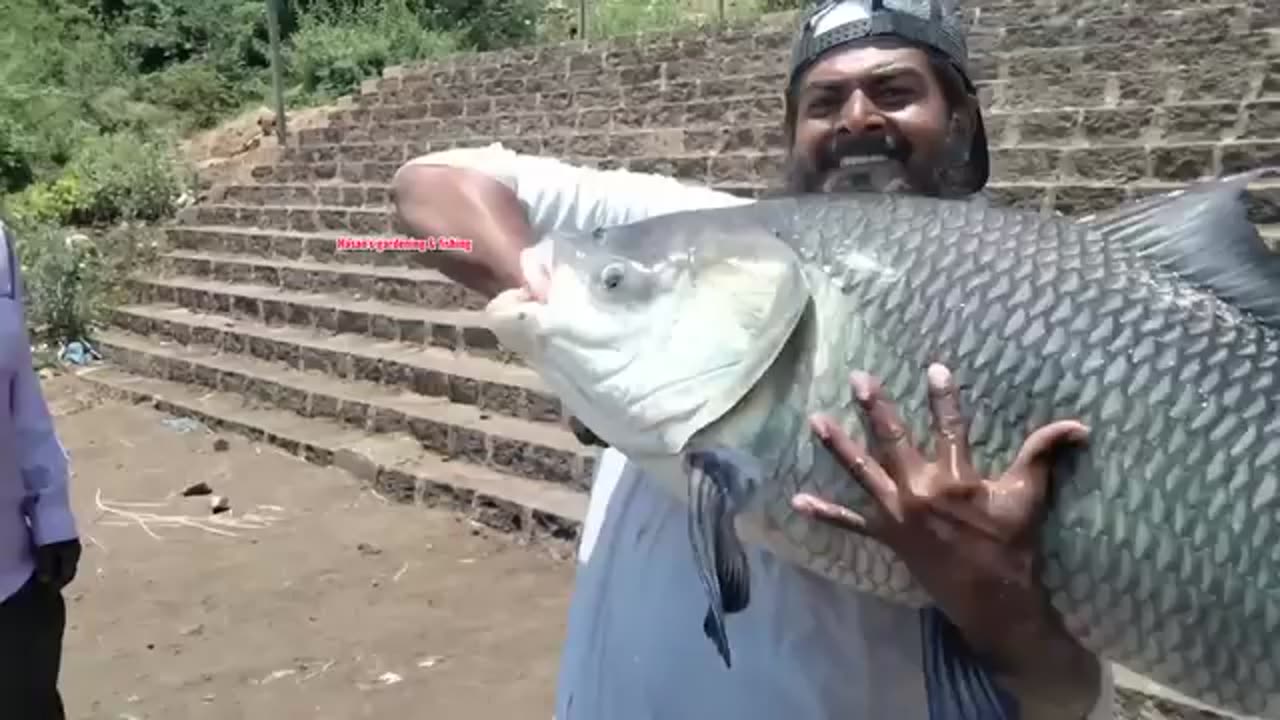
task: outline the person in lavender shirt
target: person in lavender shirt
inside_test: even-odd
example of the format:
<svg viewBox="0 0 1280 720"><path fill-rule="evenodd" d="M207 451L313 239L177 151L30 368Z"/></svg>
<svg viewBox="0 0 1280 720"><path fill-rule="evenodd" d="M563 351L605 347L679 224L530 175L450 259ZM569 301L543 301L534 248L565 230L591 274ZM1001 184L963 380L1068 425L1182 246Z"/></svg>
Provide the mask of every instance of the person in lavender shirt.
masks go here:
<svg viewBox="0 0 1280 720"><path fill-rule="evenodd" d="M68 459L58 438L34 368L26 326L19 266L15 256L11 231L0 220L0 373L4 373L0 389L0 518L0 716L24 720L64 720L65 714L58 686L66 611L62 589L75 578L81 550L68 492Z"/></svg>

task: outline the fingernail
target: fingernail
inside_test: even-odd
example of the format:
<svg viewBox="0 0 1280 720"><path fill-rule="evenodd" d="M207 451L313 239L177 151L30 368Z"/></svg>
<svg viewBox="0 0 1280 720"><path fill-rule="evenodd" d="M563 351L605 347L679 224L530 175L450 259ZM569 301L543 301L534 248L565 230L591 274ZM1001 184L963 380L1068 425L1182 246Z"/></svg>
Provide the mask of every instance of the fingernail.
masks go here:
<svg viewBox="0 0 1280 720"><path fill-rule="evenodd" d="M815 510L816 506L814 499L810 496L801 494L793 496L791 503L794 510L807 513Z"/></svg>
<svg viewBox="0 0 1280 720"><path fill-rule="evenodd" d="M927 369L927 378L930 385L936 389L943 389L948 385L951 379L951 373L946 367L939 363L932 363Z"/></svg>
<svg viewBox="0 0 1280 720"><path fill-rule="evenodd" d="M871 379L869 374L863 371L853 371L850 375L850 381L856 398L861 401L865 401L869 399L871 395Z"/></svg>

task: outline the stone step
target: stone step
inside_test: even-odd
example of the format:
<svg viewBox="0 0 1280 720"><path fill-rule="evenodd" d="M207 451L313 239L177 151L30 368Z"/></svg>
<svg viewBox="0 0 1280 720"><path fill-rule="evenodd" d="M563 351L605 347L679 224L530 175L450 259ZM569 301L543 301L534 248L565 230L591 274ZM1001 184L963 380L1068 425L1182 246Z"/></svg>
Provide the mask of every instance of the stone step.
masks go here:
<svg viewBox="0 0 1280 720"><path fill-rule="evenodd" d="M323 206L285 206L225 203L194 206L187 211L193 222L199 224L224 224L239 223L264 228L287 230L316 230L319 224L331 232L351 228L354 236L387 234L392 221L391 208L338 208ZM1087 155L1102 168L1112 168L1116 180L1054 179L994 179L988 187L992 192L1020 207L1055 207L1064 212L1066 207L1088 206L1090 213L1102 208L1096 205L1100 198L1105 203L1114 198L1154 192L1163 192L1185 186L1187 182L1149 179L1125 180L1124 165L1115 165L1116 159L1100 152ZM1280 222L1280 186L1272 181L1252 185L1251 218L1258 223ZM735 190L747 190L739 195L756 196L767 187L765 179L778 177L778 167L766 167L763 160L743 161L738 173L722 178L736 182ZM698 159L676 159L661 163L632 160L622 164L637 172L653 172L689 180L688 168L697 166ZM1229 173L1266 164L1280 164L1276 143L1269 146L1269 154L1254 156L1222 156L1221 164ZM410 263L430 260L423 253L399 253ZM240 196L254 198L253 186L239 186L247 189ZM584 159L568 158L570 162L589 165ZM1197 172L1194 165L1172 167L1190 167L1186 174Z"/></svg>
<svg viewBox="0 0 1280 720"><path fill-rule="evenodd" d="M141 336L158 337L212 355L244 355L302 371L317 371L343 379L363 381L434 398L446 398L453 403L474 406L482 411L534 422L555 424L565 422L560 403L534 370L418 344L376 340L353 334L335 335L301 327L267 325L246 316L232 320L224 316L199 313L177 305L125 305L113 309L111 325Z"/></svg>
<svg viewBox="0 0 1280 720"><path fill-rule="evenodd" d="M297 233L334 233L341 237L366 238L392 234L391 217L386 207L371 209L316 205L286 205L258 206L222 203L192 205L180 212L179 217L181 223L198 226L234 226L276 231L288 230ZM419 253L399 253L410 265ZM390 174L379 182L390 182ZM391 174L397 164L392 164ZM301 166L309 169L316 166Z"/></svg>
<svg viewBox="0 0 1280 720"><path fill-rule="evenodd" d="M166 274L194 277L232 284L243 283L306 293L339 294L357 300L365 299L445 310L482 310L486 302L484 297L452 281L438 271L392 264L340 263L331 260L296 260L213 251L173 250L161 255L161 269ZM376 255L380 253L339 252L336 256L344 258L361 254ZM394 262L399 252L385 252L379 254Z"/></svg>
<svg viewBox="0 0 1280 720"><path fill-rule="evenodd" d="M1063 136L1057 144L1030 142L991 148L992 174L999 181L1039 180L1188 181L1263 164L1280 163L1280 126L1273 140L1238 141L1090 143ZM580 134L572 145L587 149L575 152L565 161L588 163L595 167L669 167L676 176L698 182L775 176L782 171L786 150L777 141L775 125L743 126L728 132L703 135L652 134L648 144L643 133ZM369 208L389 208L390 186L387 182L343 182L347 177L364 175L371 164L379 167L378 174L423 154L420 144L380 145L379 157L391 158L390 148L401 150L398 158L367 161L367 146L332 146L331 161L288 163L273 166L276 176L293 177L309 165L312 169L303 181L274 182L264 170L258 183L226 186L222 204L317 205ZM531 154L563 157L561 153L543 151L544 147L560 148L559 137L533 137L520 138L512 149ZM665 136L671 149L664 152L612 152L613 149L656 147ZM310 185L328 174L327 164L337 164L336 185ZM707 146L731 148L724 151L700 149ZM1036 135L1049 134L1046 128L1035 128ZM687 142L695 150L677 147Z"/></svg>
<svg viewBox="0 0 1280 720"><path fill-rule="evenodd" d="M248 283L232 283L189 276L133 277L128 280L130 302L137 304L172 304L197 312L225 315L229 321L244 319L270 326L288 326L333 335L351 335L359 338L401 342L420 347L433 347L453 351L460 356L467 354L517 366L523 365L515 354L501 346L491 331L484 313L473 310L450 310L365 299L358 300L341 293L304 292Z"/></svg>
<svg viewBox="0 0 1280 720"><path fill-rule="evenodd" d="M533 111L560 113L572 108L580 111L623 106L642 107L654 104L776 94L785 86L786 72L782 66L759 74L704 77L676 81L583 88L571 92L550 82L519 94L469 95L460 99L427 85L417 85L398 92L385 92L361 96L355 109L367 111L356 115L361 121L382 120L403 121L433 118L444 124L457 118L515 114ZM979 98L987 111L1010 111L1043 108L1052 109L1122 105L1152 106L1187 101L1239 101L1252 99L1257 87L1268 85L1267 78L1280 74L1280 67L1264 61L1227 67L1211 65L1189 73L1186 68L1155 68L1094 73L1040 75L976 82ZM325 128L299 131L299 140L305 144L325 137Z"/></svg>
<svg viewBox="0 0 1280 720"><path fill-rule="evenodd" d="M995 165L1004 157L1034 153L1060 158L1097 149L1108 152L1177 153L1198 157L1211 156L1220 144L1224 155L1241 156L1271 153L1267 145L1280 141L1280 99L1245 106L1183 105L1178 112L1158 113L1149 109L1114 109L1092 112L1031 112L1012 118L990 117L988 138ZM412 141L356 142L294 149L281 158L282 165L315 164L326 177L344 177L334 165L345 163L402 163L429 152L462 147L480 147L496 140L516 152L557 157L569 156L620 161L653 157L690 157L708 161L715 157L779 155L785 151L784 137L776 123L764 122L715 128L553 132L506 138L475 136ZM382 204L388 199L383 185L322 187L304 194L308 202L317 199L328 205L358 206ZM260 166L252 172L261 181L270 176L269 166ZM1251 136L1234 140L1240 134Z"/></svg>
<svg viewBox="0 0 1280 720"><path fill-rule="evenodd" d="M769 72L785 66L795 26L772 33L739 32L717 40L714 34L689 39L661 38L647 42L633 40L632 47L618 47L612 52L568 44L463 60L445 60L422 68L400 67L369 87L374 92L396 91L407 85L428 84L438 90L453 89L455 97L515 93L548 83L576 88L594 84L619 85L646 82L662 77L668 81L741 72L744 66ZM1278 25L1275 9L1264 0L1258 0L1257 9L1246 14L1211 12L1195 13L1196 22L1173 20L1173 26L1158 33L1138 32L1126 27L1098 29L1065 23L1027 31L1026 42L1033 34L1066 40L1049 47L1005 47L995 51L983 51L981 39L970 58L975 81L1048 73L1067 75L1075 72L1132 70L1133 58L1143 58L1148 67L1199 66L1204 60L1204 43L1212 43L1226 65L1242 64L1274 50L1265 31ZM1142 17L1159 17L1140 7L1134 7L1133 22L1145 22Z"/></svg>
<svg viewBox="0 0 1280 720"><path fill-rule="evenodd" d="M249 400L291 411L300 416L331 419L371 433L408 433L419 441L423 448L444 457L570 489L588 490L598 451L580 444L569 430L549 423L523 420L481 410L477 406L451 402L447 397L429 397L391 386L361 380L343 379L318 371L300 370L240 353L211 354L204 348L168 343L110 327L99 332L97 348L107 361L141 375L243 394Z"/></svg>
<svg viewBox="0 0 1280 720"><path fill-rule="evenodd" d="M334 272L351 271L386 278L412 277L418 280L443 283L449 281L434 270L419 267L423 261L418 253L407 253L411 257L406 261L404 252L339 250L339 241L352 235L346 230L299 231L262 229L229 225L174 224L165 227L170 246L176 250L219 255L303 261L296 269L309 272L313 269L305 263L320 261ZM457 297L461 305L474 306L476 297ZM395 234L372 234L361 238L398 238ZM321 190L318 196L322 204L331 197ZM390 268L393 275L381 274L374 268ZM385 193L388 185L377 186L378 192ZM191 218L193 213L189 210L179 217ZM331 186L343 191L351 189Z"/></svg>
<svg viewBox="0 0 1280 720"><path fill-rule="evenodd" d="M724 30L707 29L648 33L643 36L611 38L608 43L573 41L471 54L458 54L426 62L387 68L381 80L369 83L369 93L385 88L400 79L444 85L473 83L479 78L529 74L530 68L556 67L585 72L663 62L679 62L686 58L729 57L759 52L784 52L790 47L798 17L795 12L779 12L735 24ZM1126 14L1141 16L1200 8L1247 7L1260 14L1273 10L1268 0L1228 3L1217 0L1086 0L1082 2L983 4L962 9L969 21L974 52L983 50L981 37L996 38L1008 28L1031 28L1091 21L1085 41L1107 33L1117 34L1123 40L1134 36L1106 27L1093 28L1100 18ZM1257 25L1266 26L1266 19L1258 19Z"/></svg>
<svg viewBox="0 0 1280 720"><path fill-rule="evenodd" d="M776 92L719 99L627 105L620 107L453 117L447 120L424 118L426 105L377 108L362 116L336 117L324 131L304 136L298 145L285 148L283 161L332 162L326 158L338 147L355 146L354 152L368 152L364 160L382 160L397 153L382 146L392 144L434 145L439 142L455 143L465 138L497 137L511 142L529 136L560 138L572 134L659 132L664 142L678 142L679 134L733 131L744 126L779 125L785 109L783 98ZM1052 142L1075 138L1108 141L1142 138L1143 134L1168 132L1170 140L1273 139L1280 135L1280 96L1244 101L1240 97L1229 101L1186 100L1163 105L1129 104L1123 106L1010 111L994 110L984 113L984 122L997 145L1004 137L1021 137L1020 130L1025 127L1035 141ZM559 152L589 155L594 152L566 144ZM324 145L313 144L322 139L333 141ZM780 130L772 132L781 143Z"/></svg>
<svg viewBox="0 0 1280 720"><path fill-rule="evenodd" d="M587 506L586 493L568 486L535 480L470 462L451 461L424 448L421 441L408 432L371 433L348 424L319 417L303 417L294 412L254 402L243 394L226 389L211 390L201 386L134 373L112 362L75 370L79 376L111 394L138 403L147 403L166 413L198 419L213 428L237 433L271 444L315 464L341 467L390 500L455 511L496 529L538 539L576 541Z"/></svg>
<svg viewBox="0 0 1280 720"><path fill-rule="evenodd" d="M215 202L189 206L179 213L179 221L186 226L230 226L263 230L286 230L296 234L310 234L323 233L359 239L396 236L391 220L390 205L366 207L347 207L320 205L260 205ZM314 165L283 166L274 167L276 177L262 178L265 183L333 182L334 178L328 177ZM708 185L715 190L752 197L763 188L763 183L745 176L729 177ZM363 163L344 166L355 172L369 174L365 185L389 183L400 163ZM637 171L660 173L686 180L691 185L702 184L681 175L679 166L667 164L664 158L662 163L631 162L628 166ZM399 256L405 257L410 265L426 261L426 253L410 252L395 252ZM569 158L573 162L589 164L589 159Z"/></svg>

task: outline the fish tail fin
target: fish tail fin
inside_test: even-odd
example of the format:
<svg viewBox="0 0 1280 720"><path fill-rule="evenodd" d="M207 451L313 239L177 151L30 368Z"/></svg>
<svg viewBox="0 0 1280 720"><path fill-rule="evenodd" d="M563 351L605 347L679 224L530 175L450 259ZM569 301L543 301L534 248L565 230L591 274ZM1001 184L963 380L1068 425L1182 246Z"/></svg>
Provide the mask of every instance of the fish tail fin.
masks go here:
<svg viewBox="0 0 1280 720"><path fill-rule="evenodd" d="M1209 292L1267 324L1280 328L1280 256L1267 248L1257 228L1250 219L1247 191L1251 185L1280 177L1280 166L1270 166L1192 184L1185 188L1147 198L1077 220L1079 224L1099 232L1107 243L1127 247L1137 254L1150 259L1160 267Z"/></svg>

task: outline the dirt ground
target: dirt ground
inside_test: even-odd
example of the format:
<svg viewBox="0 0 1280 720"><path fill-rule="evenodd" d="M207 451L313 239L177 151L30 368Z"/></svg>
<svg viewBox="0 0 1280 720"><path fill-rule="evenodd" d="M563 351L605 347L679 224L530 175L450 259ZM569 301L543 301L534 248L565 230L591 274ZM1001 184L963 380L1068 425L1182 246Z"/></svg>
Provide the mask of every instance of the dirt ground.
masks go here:
<svg viewBox="0 0 1280 720"><path fill-rule="evenodd" d="M86 549L77 579L67 590L69 621L62 683L70 717L85 720L172 720L418 718L550 718L560 643L571 585L572 564L550 548L520 545L449 514L387 503L339 470L319 468L236 435L213 435L146 408L89 397L81 380L67 376L46 380L46 392L74 464L73 497ZM230 501L231 511L212 515L209 497L181 497L181 490L202 480ZM181 525L160 516L188 518L202 525Z"/></svg>

